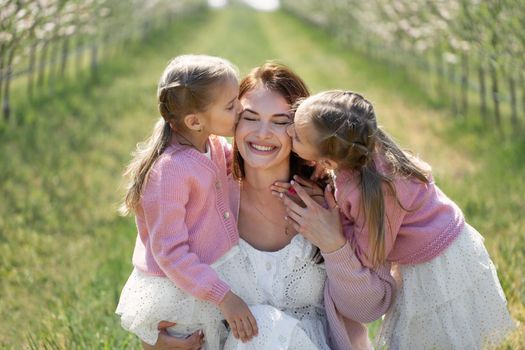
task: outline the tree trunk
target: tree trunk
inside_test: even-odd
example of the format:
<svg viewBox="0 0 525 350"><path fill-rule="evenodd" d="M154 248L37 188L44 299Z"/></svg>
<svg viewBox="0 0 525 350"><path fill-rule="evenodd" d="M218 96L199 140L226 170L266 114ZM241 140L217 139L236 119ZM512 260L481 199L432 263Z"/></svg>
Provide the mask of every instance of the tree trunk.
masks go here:
<svg viewBox="0 0 525 350"><path fill-rule="evenodd" d="M6 73L4 70L4 65L5 61L4 56L6 52L6 45L4 44L3 43L0 47L0 101L3 101L2 96L3 96L1 87L3 86L4 77Z"/></svg>
<svg viewBox="0 0 525 350"><path fill-rule="evenodd" d="M516 131L518 127L517 108L517 101L515 81L514 76L513 78L510 74L508 79L509 85L510 94L511 110L511 121L513 129L514 130Z"/></svg>
<svg viewBox="0 0 525 350"><path fill-rule="evenodd" d="M479 89L480 95L480 111L483 121L486 122L487 120L487 106L486 89L485 72L483 64L483 61L481 61L478 70L478 74L480 90Z"/></svg>
<svg viewBox="0 0 525 350"><path fill-rule="evenodd" d="M467 52L463 52L462 57L462 64L461 87L461 96L462 112L464 117L467 117L468 113L468 73L469 65L468 56Z"/></svg>
<svg viewBox="0 0 525 350"><path fill-rule="evenodd" d="M450 86L449 89L451 110L453 115L456 116L458 115L458 109L457 104L455 80L456 78L456 68L454 63L451 63L448 65L449 69L448 73Z"/></svg>
<svg viewBox="0 0 525 350"><path fill-rule="evenodd" d="M91 72L93 77L96 77L97 69L97 65L98 65L97 61L98 57L98 47L96 42L93 42L91 49Z"/></svg>
<svg viewBox="0 0 525 350"><path fill-rule="evenodd" d="M521 71L520 76L520 83L522 94L522 116L525 116L525 71Z"/></svg>
<svg viewBox="0 0 525 350"><path fill-rule="evenodd" d="M59 71L59 63L60 43L58 38L54 38L51 44L51 56L49 66L49 76L50 78L48 82L52 90L54 91L56 86L57 80L59 79L58 75Z"/></svg>
<svg viewBox="0 0 525 350"><path fill-rule="evenodd" d="M441 99L442 97L443 90L442 85L442 79L444 75L444 71L442 53L439 47L436 47L435 57L436 61L436 91L438 99Z"/></svg>
<svg viewBox="0 0 525 350"><path fill-rule="evenodd" d="M494 105L494 115L497 127L501 130L501 123L500 106L499 102L500 98L499 94L498 79L496 67L496 63L491 61L490 68L492 97Z"/></svg>
<svg viewBox="0 0 525 350"><path fill-rule="evenodd" d="M33 98L34 78L35 73L36 55L36 50L37 44L33 43L30 48L29 57L28 79L27 92L29 98L31 99Z"/></svg>
<svg viewBox="0 0 525 350"><path fill-rule="evenodd" d="M40 61L38 69L39 70L38 75L37 82L37 86L41 88L43 86L45 78L46 63L48 47L49 42L45 41L41 51L40 54Z"/></svg>
<svg viewBox="0 0 525 350"><path fill-rule="evenodd" d="M60 69L60 75L63 79L64 78L67 65L68 56L69 52L69 38L65 36L63 42L62 47L62 53Z"/></svg>
<svg viewBox="0 0 525 350"><path fill-rule="evenodd" d="M3 103L3 111L4 119L7 120L10 118L11 111L9 97L10 99L10 85L12 77L12 64L14 56L16 49L16 44L10 50L6 67L6 75L4 84Z"/></svg>

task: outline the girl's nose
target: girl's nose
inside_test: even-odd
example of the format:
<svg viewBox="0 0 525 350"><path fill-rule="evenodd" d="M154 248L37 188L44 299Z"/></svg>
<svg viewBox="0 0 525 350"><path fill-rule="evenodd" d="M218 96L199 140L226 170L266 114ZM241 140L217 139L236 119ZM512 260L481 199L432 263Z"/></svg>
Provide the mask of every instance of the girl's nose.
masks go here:
<svg viewBox="0 0 525 350"><path fill-rule="evenodd" d="M239 100L237 99L235 103L236 103L236 111L239 115L242 111L242 106Z"/></svg>
<svg viewBox="0 0 525 350"><path fill-rule="evenodd" d="M290 124L286 127L286 131L289 137L293 138L293 134L294 130L293 129L293 124L294 123Z"/></svg>

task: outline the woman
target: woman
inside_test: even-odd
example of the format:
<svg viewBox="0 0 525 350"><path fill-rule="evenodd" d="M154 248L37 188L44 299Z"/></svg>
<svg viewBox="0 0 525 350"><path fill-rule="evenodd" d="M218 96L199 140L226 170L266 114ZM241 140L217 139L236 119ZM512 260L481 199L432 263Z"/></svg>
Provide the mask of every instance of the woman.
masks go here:
<svg viewBox="0 0 525 350"><path fill-rule="evenodd" d="M273 306L296 320L301 328L319 348L325 347L327 341L333 349L370 349L366 326L354 320L354 316L376 318L387 310L390 302L360 295L360 286L374 283L373 279L389 277L389 268L385 266L375 274L359 269L342 230L338 210L333 202L328 202L332 209L324 217L319 231L324 232L325 239L317 241L317 248L288 227L285 208L281 200L272 194L271 187L276 182L287 182L296 174L308 178L312 170L299 158L291 152L291 141L285 128L293 121L291 107L298 99L308 96L308 91L303 81L286 67L276 64L268 63L253 70L242 80L240 88L240 98L243 109L235 135L234 152L234 175L238 182L232 182L231 193L234 202L232 211L238 214L238 225L241 238L240 248L246 253L254 267L254 290L261 294L262 302ZM201 339L197 334L190 340L178 340L162 334L154 349L194 349L199 347ZM381 284L387 290L377 295L392 294L394 282ZM373 310L373 316L364 311ZM305 186L315 187L310 183Z"/></svg>

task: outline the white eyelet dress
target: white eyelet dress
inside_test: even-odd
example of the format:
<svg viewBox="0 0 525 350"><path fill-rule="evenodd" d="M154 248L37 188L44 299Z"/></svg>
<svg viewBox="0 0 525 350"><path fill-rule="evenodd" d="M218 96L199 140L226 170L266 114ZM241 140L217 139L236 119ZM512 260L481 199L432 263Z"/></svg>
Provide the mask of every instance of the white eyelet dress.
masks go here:
<svg viewBox="0 0 525 350"><path fill-rule="evenodd" d="M228 334L228 330L223 322L224 318L218 307L211 303L195 298L178 287L167 277L149 275L135 268L126 283L122 291L116 312L121 318L121 324L123 328L135 334L146 343L153 345L157 342L159 332L157 326L162 321L175 322L176 326L167 329L168 334L183 338L198 330L203 330L205 337L205 344L204 348L210 350L221 349ZM237 245L210 266L216 271L220 278L227 283L232 283L229 279L232 270L240 276L245 276L250 273L248 261ZM243 289L246 286L240 286L239 291L249 296ZM249 304L255 300L244 300Z"/></svg>
<svg viewBox="0 0 525 350"><path fill-rule="evenodd" d="M269 252L257 250L245 241L241 239L239 245L241 251L251 263L251 272L243 285L251 286L252 291L244 290L252 295L248 297L241 292L238 295L258 304L250 308L258 323L259 335L247 343L243 343L237 340L230 334L223 349L230 350L320 350L329 349L327 338L328 326L323 301L323 292L326 279L326 271L323 263L317 265L312 259L316 248L300 235L296 235L288 245L280 250L273 252ZM231 285L238 285L240 281L236 281Z"/></svg>
<svg viewBox="0 0 525 350"><path fill-rule="evenodd" d="M176 322L176 326L167 329L169 335L183 337L201 329L205 332L205 350L328 350L327 332L328 326L323 304L323 292L326 275L324 264L315 264L312 260L315 250L313 246L301 236L297 234L287 246L277 252L266 252L257 250L243 240L211 266L223 281L229 284L231 290L248 304L257 321L259 334L246 344L235 339L225 326L222 315L215 305L199 300L184 292L168 278L148 275L136 269L132 273L123 289L116 312L120 315L123 328L137 335L144 341L152 345L156 343L158 335L157 325L162 321Z"/></svg>
<svg viewBox="0 0 525 350"><path fill-rule="evenodd" d="M482 237L471 225L465 224L463 231L447 249L429 262L413 265L396 265L395 276L400 286L393 305L386 315L376 341L377 349L387 348L393 350L457 349L466 350L491 349L500 344L515 326L507 309L506 299L498 279L495 267L484 246Z"/></svg>

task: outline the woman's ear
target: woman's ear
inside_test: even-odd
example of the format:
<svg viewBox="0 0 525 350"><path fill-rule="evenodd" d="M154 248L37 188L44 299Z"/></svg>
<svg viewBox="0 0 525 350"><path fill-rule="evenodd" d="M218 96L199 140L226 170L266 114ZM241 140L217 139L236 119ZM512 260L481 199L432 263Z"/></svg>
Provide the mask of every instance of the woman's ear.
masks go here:
<svg viewBox="0 0 525 350"><path fill-rule="evenodd" d="M183 118L185 126L189 129L195 131L199 131L199 132L203 130L203 124L198 114L193 113L187 115Z"/></svg>

